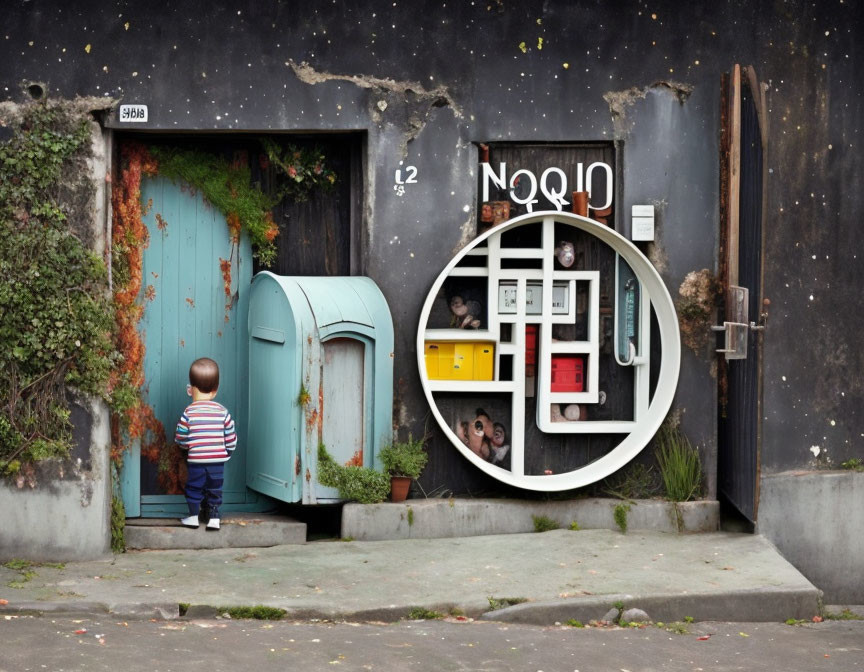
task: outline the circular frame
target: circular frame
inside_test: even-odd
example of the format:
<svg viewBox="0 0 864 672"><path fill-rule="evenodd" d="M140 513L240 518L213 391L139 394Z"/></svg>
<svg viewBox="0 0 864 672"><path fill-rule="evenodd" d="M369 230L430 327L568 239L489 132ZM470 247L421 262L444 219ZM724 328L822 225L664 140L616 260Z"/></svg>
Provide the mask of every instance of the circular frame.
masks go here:
<svg viewBox="0 0 864 672"><path fill-rule="evenodd" d="M473 464L487 474L504 483L529 490L552 492L582 487L602 479L626 465L646 446L659 428L671 407L675 394L680 368L680 340L678 320L672 299L658 272L638 248L616 231L591 219L573 214L554 211L543 211L519 216L495 227L474 239L451 260L434 282L424 303L419 320L416 345L418 368L422 386L433 415L450 442ZM648 408L627 436L607 454L572 471L550 475L534 475L516 474L493 465L472 452L456 435L441 415L430 388L424 358L427 325L432 306L444 282L452 270L468 252L490 237L520 226L544 221L549 218L570 225L589 233L608 245L627 262L641 283L655 312L659 329L662 354L657 386Z"/></svg>

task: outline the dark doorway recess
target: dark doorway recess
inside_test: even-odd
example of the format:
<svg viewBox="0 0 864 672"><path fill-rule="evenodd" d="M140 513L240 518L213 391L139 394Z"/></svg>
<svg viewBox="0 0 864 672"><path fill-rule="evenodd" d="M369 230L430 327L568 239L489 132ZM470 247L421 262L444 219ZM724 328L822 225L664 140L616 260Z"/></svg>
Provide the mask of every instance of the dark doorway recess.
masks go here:
<svg viewBox="0 0 864 672"><path fill-rule="evenodd" d="M297 147L316 148L323 154L328 168L336 173L337 181L331 190L314 190L307 201L301 202L283 201L274 208L273 215L280 229L277 260L269 270L279 275L312 276L335 276L362 275L361 222L363 185L362 174L362 136L358 134L331 136L275 136L276 141L289 143ZM265 184L272 184L274 168L270 167L265 176Z"/></svg>

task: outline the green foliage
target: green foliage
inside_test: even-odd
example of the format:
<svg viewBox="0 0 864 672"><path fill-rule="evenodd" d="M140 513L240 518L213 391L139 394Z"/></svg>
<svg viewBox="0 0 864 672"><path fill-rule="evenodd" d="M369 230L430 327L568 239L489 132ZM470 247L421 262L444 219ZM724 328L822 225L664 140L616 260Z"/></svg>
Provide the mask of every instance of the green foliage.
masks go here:
<svg viewBox="0 0 864 672"><path fill-rule="evenodd" d="M527 602L527 598L519 597L505 597L497 598L490 596L487 598L489 605L491 611L502 609L514 605Z"/></svg>
<svg viewBox="0 0 864 672"><path fill-rule="evenodd" d="M390 484L388 476L367 467L348 466L340 465L331 457L322 442L319 446L318 457L318 482L327 487L333 487L337 489L341 498L362 503L377 503L385 501L390 491Z"/></svg>
<svg viewBox="0 0 864 672"><path fill-rule="evenodd" d="M631 505L622 503L616 506L613 513L615 523L621 531L622 533L626 533L628 528L628 514L631 509Z"/></svg>
<svg viewBox="0 0 864 672"><path fill-rule="evenodd" d="M431 620L440 619L444 617L442 613L432 610L428 610L421 607L413 607L407 615L407 619L412 620Z"/></svg>
<svg viewBox="0 0 864 672"><path fill-rule="evenodd" d="M181 602L178 606L178 612L180 617L184 617L188 611L191 605L190 603Z"/></svg>
<svg viewBox="0 0 864 672"><path fill-rule="evenodd" d="M670 422L666 422L660 429L654 439L657 459L667 499L674 501L688 501L695 498L701 493L702 481L701 463L698 452L694 449L679 427Z"/></svg>
<svg viewBox="0 0 864 672"><path fill-rule="evenodd" d="M685 623L679 622L677 621L672 623L667 624L661 623L663 622L657 624L658 627L667 631L675 634L684 635L689 634L689 629Z"/></svg>
<svg viewBox="0 0 864 672"><path fill-rule="evenodd" d="M304 407L308 404L311 399L311 395L302 382L301 383L301 387L298 396L297 402L299 406Z"/></svg>
<svg viewBox="0 0 864 672"><path fill-rule="evenodd" d="M435 611L430 609L425 609L422 607L413 607L406 617L410 621L433 621L439 618L444 618L444 614L439 611Z"/></svg>
<svg viewBox="0 0 864 672"><path fill-rule="evenodd" d="M164 147L152 147L150 151L159 164L158 173L174 181L181 180L200 190L206 200L227 217L230 228L234 219L249 234L255 256L265 265L271 265L276 255L275 239L278 230L269 211L277 203L251 182L251 174L248 166L238 163L231 163L220 156L199 151Z"/></svg>
<svg viewBox="0 0 864 672"><path fill-rule="evenodd" d="M219 614L226 614L233 619L275 620L281 620L288 612L283 609L260 605L250 607L246 606L218 607Z"/></svg>
<svg viewBox="0 0 864 672"><path fill-rule="evenodd" d="M624 605L623 601L618 601L614 602L612 606L620 611L624 609Z"/></svg>
<svg viewBox="0 0 864 672"><path fill-rule="evenodd" d="M802 625L808 622L804 619L798 619L790 618L785 621L785 625L796 626Z"/></svg>
<svg viewBox="0 0 864 672"><path fill-rule="evenodd" d="M569 528L572 531L579 531L581 530L580 526L577 521L576 522L575 520L570 523Z"/></svg>
<svg viewBox="0 0 864 672"><path fill-rule="evenodd" d="M414 513L413 509L409 506L408 505L407 512L407 520L409 527L413 526L414 520Z"/></svg>
<svg viewBox="0 0 864 672"><path fill-rule="evenodd" d="M533 524L535 532L544 532L559 529L559 524L552 519L544 515L538 516L532 515Z"/></svg>
<svg viewBox="0 0 864 672"><path fill-rule="evenodd" d="M685 616L684 618L684 622L688 624L692 624L694 622L694 618L691 616Z"/></svg>
<svg viewBox="0 0 864 672"><path fill-rule="evenodd" d="M25 588L25 584L37 576L36 567L49 567L57 569L62 569L66 566L62 563L35 563L27 560L19 559L13 559L2 564L8 569L19 572L19 579L6 583L7 587L15 589L21 589Z"/></svg>
<svg viewBox="0 0 864 672"><path fill-rule="evenodd" d="M302 149L290 144L283 146L270 138L261 138L260 140L269 160L279 172L280 178L277 194L280 201L283 197L296 202L306 201L313 190L317 188L328 190L332 189L336 181L336 174L326 166L324 154L318 149Z"/></svg>
<svg viewBox="0 0 864 672"><path fill-rule="evenodd" d="M115 495L112 499L111 514L111 548L113 553L117 554L125 552L125 519L126 521L125 507L122 498Z"/></svg>
<svg viewBox="0 0 864 672"><path fill-rule="evenodd" d="M859 458L852 458L842 463L841 464L841 468L848 470L856 471L860 472L864 472L864 461Z"/></svg>
<svg viewBox="0 0 864 672"><path fill-rule="evenodd" d="M417 479L428 461L428 456L424 449L425 438L416 440L409 434L408 442L395 442L381 449L378 456L382 463L384 470L392 476L402 476Z"/></svg>
<svg viewBox="0 0 864 672"><path fill-rule="evenodd" d="M577 628L585 628L584 624L580 621L575 619L569 619L566 621L566 625Z"/></svg>
<svg viewBox="0 0 864 672"><path fill-rule="evenodd" d="M74 199L88 201L94 185L79 178L90 151L88 122L63 108L34 105L26 109L21 126L0 149L0 345L0 457L0 473L15 474L27 463L67 455L73 444L67 385L108 399L108 378L118 358L110 337L114 327L113 308L107 293L107 266L73 232L87 230L86 222L68 221Z"/></svg>
<svg viewBox="0 0 864 672"><path fill-rule="evenodd" d="M827 620L864 620L864 617L861 616L853 612L848 608L844 608L841 612L826 612L824 618Z"/></svg>

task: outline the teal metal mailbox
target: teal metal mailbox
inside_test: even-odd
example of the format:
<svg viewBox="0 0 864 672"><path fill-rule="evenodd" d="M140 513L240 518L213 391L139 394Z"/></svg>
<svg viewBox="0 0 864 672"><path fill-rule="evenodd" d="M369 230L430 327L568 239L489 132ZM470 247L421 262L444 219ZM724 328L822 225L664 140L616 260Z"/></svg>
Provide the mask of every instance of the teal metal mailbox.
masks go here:
<svg viewBox="0 0 864 672"><path fill-rule="evenodd" d="M250 295L249 322L249 413L247 487L285 502L324 503L339 500L336 490L317 484L317 455L320 442L339 463L377 468L377 451L392 440L393 365L393 329L390 311L382 293L371 279L363 277L285 277L262 271L254 277Z"/></svg>

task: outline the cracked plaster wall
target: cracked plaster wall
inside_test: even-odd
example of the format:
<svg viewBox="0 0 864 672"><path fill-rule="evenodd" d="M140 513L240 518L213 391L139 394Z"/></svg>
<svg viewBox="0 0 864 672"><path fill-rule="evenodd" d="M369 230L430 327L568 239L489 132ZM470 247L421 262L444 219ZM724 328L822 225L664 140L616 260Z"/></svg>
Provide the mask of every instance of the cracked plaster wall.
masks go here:
<svg viewBox="0 0 864 672"><path fill-rule="evenodd" d="M20 99L20 81L44 81L54 96L103 95L149 106L150 122L129 126L109 117L108 127L158 131L367 131L367 157L363 265L388 297L396 324L396 418L418 431L427 410L417 385L413 332L427 287L465 239L475 206L476 141L619 141L622 178L617 205L624 234L630 229L625 214L633 203L658 203L658 240L651 250L673 295L688 272L716 266L720 74L735 62L752 63L769 87L770 127L765 294L773 301L765 354L764 471L810 466L810 446L819 444L838 460L862 455L860 332L864 325L855 288L862 286L858 223L862 216L860 131L864 85L854 27L863 25L861 4L745 3L730 0L684 7L677 2L600 4L552 2L443 3L374 2L324 3L194 2L157 7L90 0L73 3L20 0L7 9L1 34L6 57L0 61L0 99ZM711 470L716 450L712 354L684 350L679 398L683 420ZM477 492L497 484L464 467L448 489ZM418 168L418 182L399 197L392 187L400 161ZM432 489L457 469L441 467L424 473L424 485ZM432 462L455 464L462 458L436 441Z"/></svg>

